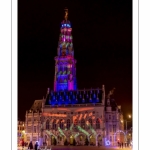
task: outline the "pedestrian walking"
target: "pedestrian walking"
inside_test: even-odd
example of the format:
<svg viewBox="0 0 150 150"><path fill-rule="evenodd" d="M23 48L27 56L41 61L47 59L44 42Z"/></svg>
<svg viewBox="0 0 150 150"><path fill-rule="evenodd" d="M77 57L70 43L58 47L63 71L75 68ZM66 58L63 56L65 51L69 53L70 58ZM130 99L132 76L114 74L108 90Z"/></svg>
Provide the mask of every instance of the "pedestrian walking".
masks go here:
<svg viewBox="0 0 150 150"><path fill-rule="evenodd" d="M32 150L33 149L33 145L31 140L28 146L28 149Z"/></svg>
<svg viewBox="0 0 150 150"><path fill-rule="evenodd" d="M22 139L22 150L24 149L25 143Z"/></svg>
<svg viewBox="0 0 150 150"><path fill-rule="evenodd" d="M123 141L122 143L122 149L123 147Z"/></svg>
<svg viewBox="0 0 150 150"><path fill-rule="evenodd" d="M35 145L35 150L38 150L38 142L36 142Z"/></svg>
<svg viewBox="0 0 150 150"><path fill-rule="evenodd" d="M120 143L120 149L122 145L120 141L119 145Z"/></svg>
<svg viewBox="0 0 150 150"><path fill-rule="evenodd" d="M120 142L118 140L118 148L120 146Z"/></svg>

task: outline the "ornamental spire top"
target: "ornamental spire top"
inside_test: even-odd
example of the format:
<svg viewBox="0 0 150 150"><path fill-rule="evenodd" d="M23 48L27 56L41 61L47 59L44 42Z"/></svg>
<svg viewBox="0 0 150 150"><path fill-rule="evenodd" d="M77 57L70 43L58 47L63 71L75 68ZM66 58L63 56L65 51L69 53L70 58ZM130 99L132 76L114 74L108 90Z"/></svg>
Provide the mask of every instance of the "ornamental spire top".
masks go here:
<svg viewBox="0 0 150 150"><path fill-rule="evenodd" d="M68 9L67 8L63 9L65 10L65 17L64 17L66 21L68 18Z"/></svg>

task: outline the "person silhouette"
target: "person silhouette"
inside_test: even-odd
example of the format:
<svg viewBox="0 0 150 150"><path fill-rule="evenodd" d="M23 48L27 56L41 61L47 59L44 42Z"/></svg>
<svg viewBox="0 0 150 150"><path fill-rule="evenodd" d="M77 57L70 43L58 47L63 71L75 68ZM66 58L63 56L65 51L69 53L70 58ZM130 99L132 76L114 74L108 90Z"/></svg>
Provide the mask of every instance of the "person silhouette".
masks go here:
<svg viewBox="0 0 150 150"><path fill-rule="evenodd" d="M122 145L122 149L123 147L123 141L121 145Z"/></svg>
<svg viewBox="0 0 150 150"><path fill-rule="evenodd" d="M28 149L32 150L33 149L33 145L31 140L28 146Z"/></svg>

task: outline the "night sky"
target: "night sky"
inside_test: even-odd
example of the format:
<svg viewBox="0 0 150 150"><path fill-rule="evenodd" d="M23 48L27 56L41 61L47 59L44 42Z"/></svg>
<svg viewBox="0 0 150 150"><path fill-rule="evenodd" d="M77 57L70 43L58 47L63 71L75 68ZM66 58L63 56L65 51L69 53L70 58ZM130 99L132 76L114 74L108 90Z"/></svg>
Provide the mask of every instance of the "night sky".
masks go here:
<svg viewBox="0 0 150 150"><path fill-rule="evenodd" d="M56 1L48 0L34 0L30 1L20 0L18 2L18 120L25 120L25 111L30 109L35 99L41 99L46 96L47 88L53 89L54 71L54 58L57 54L57 49L60 31L60 24L64 17L64 8L67 7L69 11L69 16L68 20L70 20L72 24L72 30L75 58L77 61L77 79L78 89L100 88L103 84L105 85L106 95L114 86L115 88L114 97L118 105L122 105L122 109L125 119L128 113L132 113L132 0L85 0L87 1L77 0L54 0Z"/></svg>

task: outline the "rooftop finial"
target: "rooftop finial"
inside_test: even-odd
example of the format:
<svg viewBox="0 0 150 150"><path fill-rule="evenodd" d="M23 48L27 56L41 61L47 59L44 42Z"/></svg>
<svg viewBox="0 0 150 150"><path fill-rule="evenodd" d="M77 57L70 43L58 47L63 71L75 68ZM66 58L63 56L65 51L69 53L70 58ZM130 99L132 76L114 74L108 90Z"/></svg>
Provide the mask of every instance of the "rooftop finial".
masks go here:
<svg viewBox="0 0 150 150"><path fill-rule="evenodd" d="M110 92L109 90L109 95L108 93L107 98L111 98L110 97L114 92L115 88L113 88Z"/></svg>
<svg viewBox="0 0 150 150"><path fill-rule="evenodd" d="M68 9L67 8L63 9L65 10L65 20L69 19L68 18Z"/></svg>

